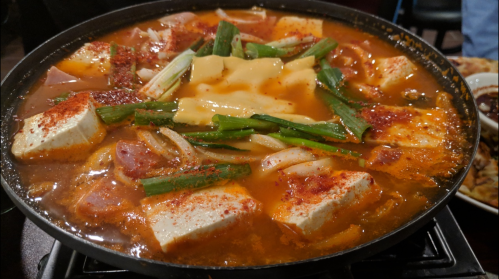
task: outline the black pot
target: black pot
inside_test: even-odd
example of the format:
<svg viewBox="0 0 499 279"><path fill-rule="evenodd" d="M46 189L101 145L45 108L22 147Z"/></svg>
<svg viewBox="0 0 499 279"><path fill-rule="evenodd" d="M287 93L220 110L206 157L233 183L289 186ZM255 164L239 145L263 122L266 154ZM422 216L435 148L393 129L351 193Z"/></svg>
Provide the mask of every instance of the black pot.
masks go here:
<svg viewBox="0 0 499 279"><path fill-rule="evenodd" d="M254 278L259 276L275 278L297 277L341 266L373 255L399 242L416 231L439 212L454 195L461 184L469 169L478 145L479 135L479 125L477 108L470 90L463 78L447 59L433 47L408 31L380 18L358 11L328 3L298 0L249 0L233 1L173 0L172 1L147 3L112 12L92 19L63 32L47 41L24 58L7 76L1 83L1 110L2 114L1 139L2 168L1 173L1 183L7 193L21 211L37 225L49 234L71 248L98 260L109 264L136 272L157 277L180 278L193 278L211 276L215 278L225 277L232 278ZM443 88L454 97L453 103L465 121L464 128L470 148L464 151L469 163L450 180L444 183L445 191L433 201L434 205L398 228L376 239L353 248L317 258L281 264L245 267L217 267L180 265L138 258L108 249L78 237L54 225L37 207L29 198L21 183L10 152L14 130L14 122L13 117L28 89L47 71L49 67L94 38L137 22L162 16L171 13L222 8L250 8L255 5L270 9L301 13L311 16L332 19L375 35L396 48L428 70Z"/></svg>

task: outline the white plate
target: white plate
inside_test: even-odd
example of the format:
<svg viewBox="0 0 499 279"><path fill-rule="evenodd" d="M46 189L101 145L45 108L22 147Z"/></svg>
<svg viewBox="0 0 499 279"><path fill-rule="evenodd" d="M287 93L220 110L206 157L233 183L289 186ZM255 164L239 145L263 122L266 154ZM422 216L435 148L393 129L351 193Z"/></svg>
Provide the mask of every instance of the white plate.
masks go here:
<svg viewBox="0 0 499 279"><path fill-rule="evenodd" d="M496 208L481 202L462 193L458 191L455 196L465 201L482 209L489 212L494 214L499 215L499 211L498 208Z"/></svg>

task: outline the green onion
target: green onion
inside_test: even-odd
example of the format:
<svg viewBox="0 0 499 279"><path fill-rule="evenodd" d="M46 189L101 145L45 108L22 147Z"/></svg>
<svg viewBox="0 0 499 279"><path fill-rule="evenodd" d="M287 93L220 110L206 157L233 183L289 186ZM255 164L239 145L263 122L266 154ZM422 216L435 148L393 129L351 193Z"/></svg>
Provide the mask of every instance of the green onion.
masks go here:
<svg viewBox="0 0 499 279"><path fill-rule="evenodd" d="M242 129L249 128L261 130L269 130L276 129L279 127L275 124L270 122L258 120L257 119L245 118L234 117L217 114L213 116L212 120L218 127L218 131L240 130Z"/></svg>
<svg viewBox="0 0 499 279"><path fill-rule="evenodd" d="M301 49L300 47L280 48L273 47L271 46L254 43L246 43L246 54L254 59L258 58L269 57L285 57L293 55L299 52Z"/></svg>
<svg viewBox="0 0 499 279"><path fill-rule="evenodd" d="M168 176L149 178L140 180L144 188L146 195L149 196L166 193L174 191L192 189L206 187L226 179L236 179L241 177L251 175L251 169L248 163L240 165L236 164L214 164L212 165L205 165L198 167L191 168L186 170L180 171Z"/></svg>
<svg viewBox="0 0 499 279"><path fill-rule="evenodd" d="M362 136L365 131L372 126L363 118L357 116L357 111L344 103L334 96L325 92L317 92L320 98L326 103L330 110L340 117L344 125L360 140L362 140Z"/></svg>
<svg viewBox="0 0 499 279"><path fill-rule="evenodd" d="M294 129L288 128L280 127L280 134L286 137L288 137L301 138L316 141L324 141L324 138L320 137L321 136L316 136L306 133Z"/></svg>
<svg viewBox="0 0 499 279"><path fill-rule="evenodd" d="M136 109L144 109L161 110L167 112L173 111L177 109L177 103L173 102L146 102L142 103L126 104L121 105L111 106L105 106L96 108L96 112L107 125L121 122L134 113Z"/></svg>
<svg viewBox="0 0 499 279"><path fill-rule="evenodd" d="M193 42L189 48L194 51L197 51L204 43L204 39L205 38L201 37L199 38L195 41Z"/></svg>
<svg viewBox="0 0 499 279"><path fill-rule="evenodd" d="M314 55L316 60L319 60L332 50L336 48L339 44L334 40L330 38L324 38L314 45L299 57L303 58Z"/></svg>
<svg viewBox="0 0 499 279"><path fill-rule="evenodd" d="M162 126L166 126L172 129L174 125L173 118L175 114L173 113L158 111L139 109L135 109L135 125L141 125Z"/></svg>
<svg viewBox="0 0 499 279"><path fill-rule="evenodd" d="M331 92L332 94L343 102L357 109L361 109L363 106L360 101L350 99L344 95L348 95L345 89L341 84L343 79L343 75L340 69L328 67L322 69L322 70L318 72L317 76L317 80L321 82L325 86L327 90ZM321 59L321 67L325 63Z"/></svg>
<svg viewBox="0 0 499 279"><path fill-rule="evenodd" d="M317 142L299 138L287 137L281 135L276 133L271 133L267 135L291 145L298 146L310 147L308 148L318 149L333 153L345 155L349 155L355 157L361 156L361 154L356 152L340 148Z"/></svg>
<svg viewBox="0 0 499 279"><path fill-rule="evenodd" d="M365 159L361 158L358 159L359 166L364 168L365 166Z"/></svg>
<svg viewBox="0 0 499 279"><path fill-rule="evenodd" d="M181 80L180 79L176 79L178 80L166 91L165 92L162 96L158 98L158 101L163 102L165 101L179 88L181 84Z"/></svg>
<svg viewBox="0 0 499 279"><path fill-rule="evenodd" d="M212 39L211 39L203 45L197 52L195 56L198 57L202 57L210 55L214 54L213 53L214 40Z"/></svg>
<svg viewBox="0 0 499 279"><path fill-rule="evenodd" d="M198 146L209 148L220 149L224 149L238 151L248 151L250 150L241 149L228 145L224 144L210 143L201 142L193 140L187 139L187 141L193 145Z"/></svg>
<svg viewBox="0 0 499 279"><path fill-rule="evenodd" d="M152 98L157 99L161 97L162 100L166 100L171 97L172 91L168 91L181 77L187 70L190 67L192 59L195 54L191 49L187 49L173 60L163 69L150 80L145 86L141 88L139 92L144 95Z"/></svg>
<svg viewBox="0 0 499 279"><path fill-rule="evenodd" d="M310 134L324 136L342 140L346 139L346 130L340 125L333 123L328 123L327 126L317 126L318 124L311 125L307 125L293 122L278 118L267 115L263 115L255 114L250 118L272 122L284 127L296 129L296 130Z"/></svg>
<svg viewBox="0 0 499 279"><path fill-rule="evenodd" d="M330 69L332 68L325 58L324 58L320 60L320 63L321 69Z"/></svg>
<svg viewBox="0 0 499 279"><path fill-rule="evenodd" d="M244 59L244 51L242 45L241 36L238 34L234 36L232 42L231 41L232 56Z"/></svg>
<svg viewBox="0 0 499 279"><path fill-rule="evenodd" d="M234 131L217 131L203 132L199 132L183 133L182 136L189 138L200 141L198 140L209 142L214 141L231 140L240 139L256 133L254 129L246 129L248 130Z"/></svg>
<svg viewBox="0 0 499 279"><path fill-rule="evenodd" d="M52 99L52 100L54 103L56 105L63 101L65 101L70 97L71 93L72 92L62 92L64 93L60 93L62 94L58 96Z"/></svg>
<svg viewBox="0 0 499 279"><path fill-rule="evenodd" d="M213 51L213 55L223 56L228 57L231 53L231 43L235 35L240 33L238 28L232 24L226 21L221 20L219 23L214 43Z"/></svg>
<svg viewBox="0 0 499 279"><path fill-rule="evenodd" d="M112 42L110 45L110 69L109 82L112 87L123 88L134 88L135 78L136 64L135 49L132 47L122 46Z"/></svg>

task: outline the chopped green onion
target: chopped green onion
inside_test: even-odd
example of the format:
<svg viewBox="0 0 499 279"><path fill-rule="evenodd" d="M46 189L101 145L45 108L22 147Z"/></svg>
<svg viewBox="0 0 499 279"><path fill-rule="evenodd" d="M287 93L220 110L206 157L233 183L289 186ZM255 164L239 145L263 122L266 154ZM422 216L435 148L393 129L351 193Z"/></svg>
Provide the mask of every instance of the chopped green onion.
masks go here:
<svg viewBox="0 0 499 279"><path fill-rule="evenodd" d="M170 98L172 91L168 91L181 77L187 70L190 67L192 59L195 54L191 49L187 49L173 60L163 69L150 80L145 86L141 88L139 92L144 95L152 98L157 99L161 97L162 100L166 100Z"/></svg>
<svg viewBox="0 0 499 279"><path fill-rule="evenodd" d="M202 57L210 55L214 54L213 53L214 40L212 39L211 39L203 45L197 52L195 56L198 57Z"/></svg>
<svg viewBox="0 0 499 279"><path fill-rule="evenodd" d="M214 141L231 140L240 139L248 136L255 133L254 129L246 129L248 130L234 131L217 131L203 132L199 132L183 133L182 136L189 138L200 141L198 140L209 142Z"/></svg>
<svg viewBox="0 0 499 279"><path fill-rule="evenodd" d="M167 100L180 86L181 85L181 81L182 80L178 79L177 80L162 96L158 98L159 103L160 102L163 102Z"/></svg>
<svg viewBox="0 0 499 279"><path fill-rule="evenodd" d="M303 58L314 55L316 60L319 60L332 50L336 48L339 44L334 40L330 38L324 38L314 45L299 57Z"/></svg>
<svg viewBox="0 0 499 279"><path fill-rule="evenodd" d="M325 92L316 92L319 96L326 104L329 108L333 112L340 117L344 125L360 140L362 140L362 136L365 131L372 126L363 118L357 116L357 111L341 101L334 96Z"/></svg>
<svg viewBox="0 0 499 279"><path fill-rule="evenodd" d="M361 158L358 159L359 166L364 168L365 166L365 159Z"/></svg>
<svg viewBox="0 0 499 279"><path fill-rule="evenodd" d="M180 171L168 176L149 178L140 180L144 188L146 195L149 196L166 193L174 191L207 187L223 180L230 179L235 179L252 174L251 173L251 167L247 164L215 164L211 165L205 165L198 167L191 168L186 170Z"/></svg>
<svg viewBox="0 0 499 279"><path fill-rule="evenodd" d="M301 49L300 47L280 48L273 47L271 46L254 43L246 43L246 54L254 59L258 58L269 57L284 57L291 56L298 53Z"/></svg>
<svg viewBox="0 0 499 279"><path fill-rule="evenodd" d="M333 123L328 123L327 126L317 126L317 124L312 125L308 125L297 123L274 117L267 115L259 114L255 114L250 118L272 122L284 127L291 128L310 134L324 136L342 140L346 139L346 130L340 125Z"/></svg>
<svg viewBox="0 0 499 279"><path fill-rule="evenodd" d="M299 138L287 137L281 135L276 133L271 133L267 135L291 145L298 146L310 147L308 148L318 149L333 153L345 155L349 155L355 157L361 156L361 154L356 152L340 148L317 142Z"/></svg>
<svg viewBox="0 0 499 279"><path fill-rule="evenodd" d="M231 43L235 35L240 33L238 28L231 23L222 20L219 23L214 43L213 51L213 55L223 56L228 57L231 53Z"/></svg>
<svg viewBox="0 0 499 279"><path fill-rule="evenodd" d="M232 42L231 41L232 56L245 59L244 58L244 51L242 45L241 38L242 37L238 34L234 36Z"/></svg>
<svg viewBox="0 0 499 279"><path fill-rule="evenodd" d="M162 126L166 126L172 129L174 125L173 121L174 113L165 112L141 109L135 109L135 125L141 125Z"/></svg>
<svg viewBox="0 0 499 279"><path fill-rule="evenodd" d="M220 149L224 149L238 151L248 151L250 150L241 149L228 145L224 144L210 143L201 142L193 140L187 139L188 142L195 146L199 146L209 148Z"/></svg>
<svg viewBox="0 0 499 279"><path fill-rule="evenodd" d="M201 37L199 38L195 41L193 42L189 48L194 51L197 51L204 43L204 39L205 38Z"/></svg>
<svg viewBox="0 0 499 279"><path fill-rule="evenodd" d="M286 48L295 46L301 44L306 43L310 43L314 41L314 37L312 36L303 37L297 36L294 36L290 37L275 41L268 43L265 45L280 48Z"/></svg>
<svg viewBox="0 0 499 279"><path fill-rule="evenodd" d="M287 137L301 138L310 140L319 141L324 141L324 138L323 138L319 136L315 136L311 134L305 133L294 129L282 127L280 127L280 134Z"/></svg>
<svg viewBox="0 0 499 279"><path fill-rule="evenodd" d="M242 129L249 128L261 130L269 130L276 129L279 127L275 124L270 122L258 120L257 119L245 118L234 117L217 114L213 116L212 120L218 127L218 131L240 130Z"/></svg>
<svg viewBox="0 0 499 279"><path fill-rule="evenodd" d="M71 93L72 92L64 92L62 93L58 96L52 99L52 100L54 103L56 105L63 101L65 101L70 97Z"/></svg>
<svg viewBox="0 0 499 279"><path fill-rule="evenodd" d="M121 88L134 88L135 78L136 64L135 49L132 47L123 46L112 42L110 45L110 69L109 82L112 87Z"/></svg>
<svg viewBox="0 0 499 279"><path fill-rule="evenodd" d="M320 60L320 63L321 69L330 69L332 68L328 62L325 58L324 58Z"/></svg>
<svg viewBox="0 0 499 279"><path fill-rule="evenodd" d="M325 86L327 90L331 92L332 94L343 102L357 109L359 109L363 107L360 101L356 100L352 100L345 96L345 94L348 94L345 89L341 84L343 79L343 75L340 69L336 68L324 68L317 73L317 80L321 82ZM321 59L321 66L323 63Z"/></svg>
<svg viewBox="0 0 499 279"><path fill-rule="evenodd" d="M121 122L134 113L136 109L144 109L161 110L167 112L173 111L177 109L177 103L173 102L146 102L142 103L126 104L121 105L111 106L105 106L96 108L96 112L107 125Z"/></svg>

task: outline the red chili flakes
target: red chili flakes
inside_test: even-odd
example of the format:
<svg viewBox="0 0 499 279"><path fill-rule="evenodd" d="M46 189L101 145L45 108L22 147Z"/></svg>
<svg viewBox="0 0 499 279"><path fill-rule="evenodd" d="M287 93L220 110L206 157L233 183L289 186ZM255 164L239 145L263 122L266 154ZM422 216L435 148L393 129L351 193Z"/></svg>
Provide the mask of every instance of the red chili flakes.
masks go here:
<svg viewBox="0 0 499 279"><path fill-rule="evenodd" d="M116 89L118 90L100 91L91 91L89 92L96 101L101 104L109 106L113 106L123 104L128 104L141 102L141 99L137 96L137 92L135 91L123 89Z"/></svg>
<svg viewBox="0 0 499 279"><path fill-rule="evenodd" d="M112 86L119 87L132 88L134 84L135 73L131 70L135 68L136 58L134 52L132 48L118 45L115 45L116 53L110 58L111 70L112 74L110 80Z"/></svg>
<svg viewBox="0 0 499 279"><path fill-rule="evenodd" d="M80 93L64 101L44 112L40 124L45 136L47 135L51 128L52 128L59 124L65 123L68 119L77 115L82 112L87 108L90 96L90 93Z"/></svg>
<svg viewBox="0 0 499 279"><path fill-rule="evenodd" d="M391 110L383 106L377 106L370 109L364 109L361 114L361 115L367 122L373 126L372 131L372 137L375 138L385 132L390 127L395 123L399 124L403 124L407 123L415 116L419 115L420 113L416 111L411 111L407 109L403 109Z"/></svg>

